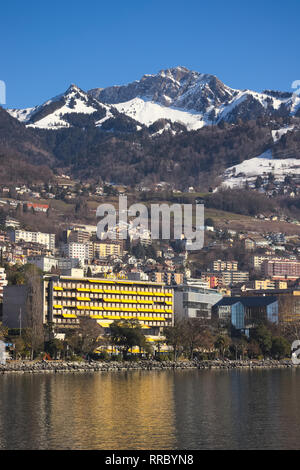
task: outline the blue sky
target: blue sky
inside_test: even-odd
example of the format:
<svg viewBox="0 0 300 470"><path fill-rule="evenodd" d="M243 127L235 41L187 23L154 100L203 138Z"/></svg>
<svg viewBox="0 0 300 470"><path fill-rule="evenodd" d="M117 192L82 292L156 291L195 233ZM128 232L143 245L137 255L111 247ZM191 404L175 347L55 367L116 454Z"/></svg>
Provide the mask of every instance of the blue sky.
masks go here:
<svg viewBox="0 0 300 470"><path fill-rule="evenodd" d="M228 85L240 89L248 88L260 91L267 88L272 89L290 90L292 81L300 79L299 34L300 0L251 0L204 1L200 0L134 0L86 1L67 0L44 2L33 0L21 1L3 0L0 10L0 80L6 81L7 95L7 107L27 107L36 105L64 91L73 82L85 90L95 87L104 87L116 84L123 84L138 79L145 73L155 73L161 69L181 65L202 72L215 74Z"/></svg>

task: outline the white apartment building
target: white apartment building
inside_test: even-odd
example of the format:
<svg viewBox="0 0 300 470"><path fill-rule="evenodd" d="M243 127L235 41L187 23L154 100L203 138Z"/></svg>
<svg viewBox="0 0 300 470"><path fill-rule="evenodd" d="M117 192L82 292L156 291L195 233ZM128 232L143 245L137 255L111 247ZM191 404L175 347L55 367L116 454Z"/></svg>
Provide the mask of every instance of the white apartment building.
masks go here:
<svg viewBox="0 0 300 470"><path fill-rule="evenodd" d="M55 249L55 234L44 233L40 232L34 232L22 230L15 230L10 232L10 238L13 242L17 242L22 241L42 244L42 245L46 246L49 250L54 251Z"/></svg>
<svg viewBox="0 0 300 470"><path fill-rule="evenodd" d="M43 271L44 272L51 272L52 267L53 268L57 269L57 259L52 257L42 256L29 256L27 259L28 263L33 264Z"/></svg>
<svg viewBox="0 0 300 470"><path fill-rule="evenodd" d="M28 263L33 264L44 272L51 272L52 268L56 269L65 270L69 270L78 266L78 259L66 258L58 258L47 256L31 256L27 258Z"/></svg>
<svg viewBox="0 0 300 470"><path fill-rule="evenodd" d="M3 289L6 285L7 287L8 282L6 278L6 276L5 269L1 267L0 270L0 298L3 298Z"/></svg>
<svg viewBox="0 0 300 470"><path fill-rule="evenodd" d="M79 260L83 265L85 262L85 260L89 260L93 258L93 247L92 243L82 243L72 242L64 245L64 254L69 258L75 258Z"/></svg>
<svg viewBox="0 0 300 470"><path fill-rule="evenodd" d="M197 287L201 289L210 289L210 285L209 280L203 279L193 278L189 278L185 281L188 286L192 285L191 286Z"/></svg>

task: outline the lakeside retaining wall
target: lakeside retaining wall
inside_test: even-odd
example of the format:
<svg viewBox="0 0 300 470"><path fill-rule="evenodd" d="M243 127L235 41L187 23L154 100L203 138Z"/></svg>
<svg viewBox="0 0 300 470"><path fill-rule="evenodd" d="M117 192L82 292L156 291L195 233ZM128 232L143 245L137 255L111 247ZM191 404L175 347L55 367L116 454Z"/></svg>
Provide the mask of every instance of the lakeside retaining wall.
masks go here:
<svg viewBox="0 0 300 470"><path fill-rule="evenodd" d="M298 367L292 364L291 360L280 360L282 361L271 360L257 361L259 360L247 361L214 361L184 361L173 362L169 361L161 362L156 361L122 362L102 361L104 362L96 361L71 362L65 361L9 361L4 365L0 365L0 374L11 373L36 373L83 372L120 371L143 370L176 370L199 369L253 369L258 368L262 369L275 368L293 368Z"/></svg>

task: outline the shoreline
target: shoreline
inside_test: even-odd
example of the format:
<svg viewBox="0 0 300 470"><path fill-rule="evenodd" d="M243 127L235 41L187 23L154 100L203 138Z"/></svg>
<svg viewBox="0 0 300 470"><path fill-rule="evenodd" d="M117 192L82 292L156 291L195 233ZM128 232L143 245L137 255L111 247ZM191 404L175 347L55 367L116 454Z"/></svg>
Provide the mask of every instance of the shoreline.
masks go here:
<svg viewBox="0 0 300 470"><path fill-rule="evenodd" d="M153 370L157 371L162 370L207 370L218 369L223 370L248 369L259 369L298 368L289 360L249 360L245 361L225 360L206 360L204 361L176 361L178 362L166 361L162 362L156 361L144 361L134 362L126 361L122 362L104 361L90 361L77 362L67 361L12 361L0 366L0 375L12 373L55 373L64 372L68 373L89 372L96 372L127 371L140 370L149 371Z"/></svg>

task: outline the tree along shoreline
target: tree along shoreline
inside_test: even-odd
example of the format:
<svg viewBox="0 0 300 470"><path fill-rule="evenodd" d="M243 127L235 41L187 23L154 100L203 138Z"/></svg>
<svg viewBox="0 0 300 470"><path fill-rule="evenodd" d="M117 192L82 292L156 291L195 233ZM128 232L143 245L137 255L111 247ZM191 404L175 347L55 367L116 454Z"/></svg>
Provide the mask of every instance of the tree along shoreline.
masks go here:
<svg viewBox="0 0 300 470"><path fill-rule="evenodd" d="M192 361L154 361L144 360L136 362L130 361L117 362L111 361L77 361L79 362L69 361L12 361L8 362L4 365L0 365L0 374L13 373L33 373L86 372L131 371L136 370L141 370L148 371L153 370L157 371L162 370L180 370L197 369L201 370L218 369L228 370L239 369L263 369L286 368L297 368L290 359L282 360L268 360L214 360Z"/></svg>

